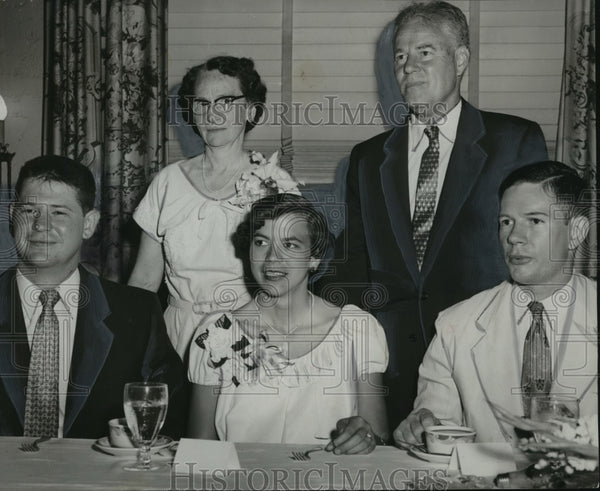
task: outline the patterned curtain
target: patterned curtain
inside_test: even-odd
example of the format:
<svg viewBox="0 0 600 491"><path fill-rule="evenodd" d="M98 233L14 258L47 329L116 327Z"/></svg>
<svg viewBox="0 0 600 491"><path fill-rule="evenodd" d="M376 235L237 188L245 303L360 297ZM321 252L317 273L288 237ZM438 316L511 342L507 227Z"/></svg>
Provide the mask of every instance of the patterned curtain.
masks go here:
<svg viewBox="0 0 600 491"><path fill-rule="evenodd" d="M44 153L65 155L86 164L94 174L98 188L97 206L101 213L101 220L95 236L84 246L83 260L98 271L103 277L122 282L128 278L135 255L139 234L131 215L153 176L166 162L166 64L167 0L45 0L45 26L44 133Z"/></svg>
<svg viewBox="0 0 600 491"><path fill-rule="evenodd" d="M585 274L596 278L597 272L597 206L596 145L595 23L595 0L568 0L566 4L566 18L565 53L556 150L556 159L576 168L581 175L587 179L590 185L586 198L590 207L591 226L587 242L581 248L577 262L578 269Z"/></svg>

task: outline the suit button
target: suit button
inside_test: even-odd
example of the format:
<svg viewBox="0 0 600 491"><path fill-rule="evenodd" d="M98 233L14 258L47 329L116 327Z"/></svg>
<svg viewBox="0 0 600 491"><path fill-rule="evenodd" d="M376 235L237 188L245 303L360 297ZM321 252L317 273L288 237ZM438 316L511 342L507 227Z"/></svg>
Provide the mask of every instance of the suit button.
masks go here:
<svg viewBox="0 0 600 491"><path fill-rule="evenodd" d="M414 342L413 343L417 341L417 339L416 335L412 334L410 334L408 338L410 342Z"/></svg>
<svg viewBox="0 0 600 491"><path fill-rule="evenodd" d="M422 300L428 300L430 296L428 293L424 292L421 297Z"/></svg>

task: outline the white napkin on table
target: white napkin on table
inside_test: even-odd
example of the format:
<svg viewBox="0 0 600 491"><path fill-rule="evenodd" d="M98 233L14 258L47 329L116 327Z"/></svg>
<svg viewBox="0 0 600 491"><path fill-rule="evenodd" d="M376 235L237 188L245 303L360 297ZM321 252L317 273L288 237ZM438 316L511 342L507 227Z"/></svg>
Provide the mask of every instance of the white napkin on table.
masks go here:
<svg viewBox="0 0 600 491"><path fill-rule="evenodd" d="M452 454L448 469L450 471L458 471L464 475L489 476L494 476L500 473L516 471L516 466L512 446L507 442L496 442L494 443L471 443L457 444Z"/></svg>
<svg viewBox="0 0 600 491"><path fill-rule="evenodd" d="M232 442L224 442L220 441L182 438L179 443L177 451L173 463L173 469L177 475L188 475L191 473L197 473L205 471L211 472L217 470L234 470L241 469L236 449Z"/></svg>

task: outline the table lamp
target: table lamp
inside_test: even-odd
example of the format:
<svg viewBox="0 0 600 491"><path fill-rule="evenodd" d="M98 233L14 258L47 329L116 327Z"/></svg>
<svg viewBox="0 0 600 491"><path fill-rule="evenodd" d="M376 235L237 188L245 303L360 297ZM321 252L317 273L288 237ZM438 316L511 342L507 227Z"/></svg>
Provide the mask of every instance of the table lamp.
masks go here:
<svg viewBox="0 0 600 491"><path fill-rule="evenodd" d="M6 163L7 171L6 169L7 184L9 188L11 185L11 163L12 159L15 154L8 152L8 146L5 142L4 121L7 116L7 107L4 100L0 94L0 189L4 188L3 175L3 164Z"/></svg>
<svg viewBox="0 0 600 491"><path fill-rule="evenodd" d="M7 107L4 100L0 94L0 144L4 144L4 120L6 119L7 115Z"/></svg>

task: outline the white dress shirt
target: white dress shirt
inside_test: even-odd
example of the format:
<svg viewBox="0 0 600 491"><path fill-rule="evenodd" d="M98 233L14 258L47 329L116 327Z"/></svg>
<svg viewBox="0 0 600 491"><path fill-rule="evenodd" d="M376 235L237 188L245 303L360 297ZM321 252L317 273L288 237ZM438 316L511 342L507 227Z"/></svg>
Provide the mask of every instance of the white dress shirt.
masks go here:
<svg viewBox="0 0 600 491"><path fill-rule="evenodd" d="M63 438L64 421L72 352L76 326L78 307L80 276L77 268L61 285L54 286L35 285L24 276L21 272L17 270L16 279L30 348L31 350L36 325L43 308L39 298L40 290L54 288L59 292L60 298L54 308L59 322L59 414L58 437Z"/></svg>
<svg viewBox="0 0 600 491"><path fill-rule="evenodd" d="M427 125L418 122L412 114L409 120L408 137L408 172L410 213L412 218L414 213L418 178L422 157L430 142L424 132ZM436 197L436 211L440 197L452 150L456 137L458 123L462 105L462 101L459 100L458 104L447 113L445 121L438 124L439 132L439 155L438 178Z"/></svg>

